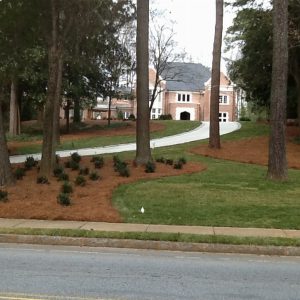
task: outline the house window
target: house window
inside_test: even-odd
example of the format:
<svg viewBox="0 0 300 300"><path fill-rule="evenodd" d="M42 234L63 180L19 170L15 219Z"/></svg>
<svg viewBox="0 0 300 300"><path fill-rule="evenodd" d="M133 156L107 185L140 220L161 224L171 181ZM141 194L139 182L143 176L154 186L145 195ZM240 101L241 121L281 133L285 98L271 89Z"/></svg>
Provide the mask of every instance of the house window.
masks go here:
<svg viewBox="0 0 300 300"><path fill-rule="evenodd" d="M156 113L156 109L154 107L152 110L153 115L154 114Z"/></svg>
<svg viewBox="0 0 300 300"><path fill-rule="evenodd" d="M191 100L191 95L187 93L178 93L177 96L177 102L190 102Z"/></svg>
<svg viewBox="0 0 300 300"><path fill-rule="evenodd" d="M156 115L154 114L152 114L151 119L156 119Z"/></svg>
<svg viewBox="0 0 300 300"><path fill-rule="evenodd" d="M229 100L227 95L220 95L219 98L219 104L229 104Z"/></svg>
<svg viewBox="0 0 300 300"><path fill-rule="evenodd" d="M161 109L158 109L158 114L161 114Z"/></svg>
<svg viewBox="0 0 300 300"><path fill-rule="evenodd" d="M228 112L220 112L219 115L219 122L228 122Z"/></svg>

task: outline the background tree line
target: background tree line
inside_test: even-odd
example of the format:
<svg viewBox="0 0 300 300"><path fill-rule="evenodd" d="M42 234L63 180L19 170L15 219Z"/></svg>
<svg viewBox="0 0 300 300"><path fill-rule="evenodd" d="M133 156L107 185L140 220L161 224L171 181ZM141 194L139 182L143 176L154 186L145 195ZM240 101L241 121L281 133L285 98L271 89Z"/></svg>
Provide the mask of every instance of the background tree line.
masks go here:
<svg viewBox="0 0 300 300"><path fill-rule="evenodd" d="M59 109L62 101L66 101L66 109L73 105L75 121L79 119L79 109L98 96L112 96L118 85L120 76L126 73L131 64L131 57L126 45L121 38L127 33L124 29L135 17L135 8L131 1L125 0L114 1L110 0L29 0L2 0L0 4L0 102L1 106L0 113L0 185L12 183L13 179L10 170L5 134L6 129L3 124L8 124L10 134L15 135L20 133L20 124L21 108L28 103L43 117L43 138L42 157L40 169L41 175L48 176L54 168L55 162L55 149L59 139Z"/></svg>

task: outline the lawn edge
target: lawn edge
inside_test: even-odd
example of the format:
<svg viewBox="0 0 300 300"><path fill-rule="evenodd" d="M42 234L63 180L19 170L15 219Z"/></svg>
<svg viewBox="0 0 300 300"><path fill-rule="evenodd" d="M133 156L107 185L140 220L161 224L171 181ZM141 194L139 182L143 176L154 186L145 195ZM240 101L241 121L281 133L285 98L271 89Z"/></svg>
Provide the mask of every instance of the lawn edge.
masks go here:
<svg viewBox="0 0 300 300"><path fill-rule="evenodd" d="M204 235L169 233L168 234L162 233L126 232L103 232L91 230L40 229L28 229L24 228L12 229L0 228L0 243L28 244L41 245L69 246L92 247L129 248L129 249L160 250L194 252L221 253L233 253L263 255L290 256L300 256L300 239L286 238L270 238L242 237L214 235L216 236Z"/></svg>

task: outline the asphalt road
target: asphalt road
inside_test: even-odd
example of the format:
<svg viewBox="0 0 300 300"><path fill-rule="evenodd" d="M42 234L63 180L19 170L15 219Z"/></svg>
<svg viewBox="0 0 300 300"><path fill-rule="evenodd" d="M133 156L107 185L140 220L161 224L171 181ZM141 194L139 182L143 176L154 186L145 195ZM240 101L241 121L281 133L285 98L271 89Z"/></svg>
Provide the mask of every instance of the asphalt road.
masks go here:
<svg viewBox="0 0 300 300"><path fill-rule="evenodd" d="M63 299L71 299L76 296L82 299L161 299L167 300L178 299L273 299L300 299L300 258L266 257L243 255L215 255L209 254L160 251L130 250L69 247L39 246L0 244L0 299L20 300L27 299L49 299L46 295Z"/></svg>

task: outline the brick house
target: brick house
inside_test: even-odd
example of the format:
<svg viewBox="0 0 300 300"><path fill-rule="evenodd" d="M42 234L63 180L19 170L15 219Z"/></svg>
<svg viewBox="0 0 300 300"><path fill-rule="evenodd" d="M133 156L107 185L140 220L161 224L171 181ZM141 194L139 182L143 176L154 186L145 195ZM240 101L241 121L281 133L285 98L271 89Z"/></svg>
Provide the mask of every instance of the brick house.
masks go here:
<svg viewBox="0 0 300 300"><path fill-rule="evenodd" d="M167 78L166 83L164 110L164 114L171 114L174 120L186 120L209 121L210 107L210 96L211 90L210 79L211 73L209 69L201 64L189 63L171 63L165 77ZM220 84L220 122L233 121L236 119L236 97L233 84L230 81L223 73L221 73Z"/></svg>
<svg viewBox="0 0 300 300"><path fill-rule="evenodd" d="M210 102L211 86L210 79L211 73L210 69L201 64L191 63L169 63L166 73L162 75L165 80L161 80L158 88L159 92L150 113L150 119L157 119L162 115L170 114L174 120L184 120L209 121L210 117ZM235 121L237 117L237 95L234 86L228 78L221 71L220 78L220 85L219 108L220 112L219 117L220 122ZM118 112L122 112L125 119L131 114L136 115L137 110L136 103L136 99L132 100L128 99L119 99L113 98L111 105L111 118L117 118ZM90 109L83 112L83 118L92 119L105 119L108 115L108 101L99 98L96 105ZM154 87L155 77L155 69L149 68L149 101Z"/></svg>

